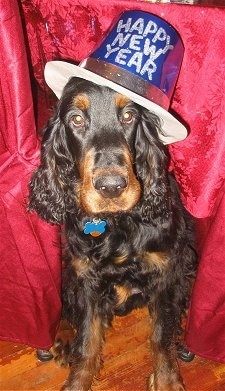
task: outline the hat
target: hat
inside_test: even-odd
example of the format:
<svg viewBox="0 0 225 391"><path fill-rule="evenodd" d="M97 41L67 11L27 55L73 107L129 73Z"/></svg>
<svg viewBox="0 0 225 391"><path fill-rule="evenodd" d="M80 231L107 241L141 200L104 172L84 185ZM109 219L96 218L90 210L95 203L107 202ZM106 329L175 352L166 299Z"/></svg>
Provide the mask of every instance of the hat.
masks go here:
<svg viewBox="0 0 225 391"><path fill-rule="evenodd" d="M45 67L45 81L59 99L62 95L63 89L71 77L79 77L97 84L109 87L117 92L129 97L131 100L153 112L161 119L162 132L158 135L165 145L182 140L187 136L187 129L168 111L182 62L184 51L184 46L177 31L163 19L150 13L136 10L130 10L122 13L102 43L90 56L77 65L62 61L52 61L47 63Z"/></svg>

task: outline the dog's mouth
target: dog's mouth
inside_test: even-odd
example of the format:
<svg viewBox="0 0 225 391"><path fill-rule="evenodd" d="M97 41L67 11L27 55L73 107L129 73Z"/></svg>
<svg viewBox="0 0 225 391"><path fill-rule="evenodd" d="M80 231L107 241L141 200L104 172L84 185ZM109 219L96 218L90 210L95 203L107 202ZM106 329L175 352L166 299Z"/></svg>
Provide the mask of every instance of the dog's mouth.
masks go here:
<svg viewBox="0 0 225 391"><path fill-rule="evenodd" d="M135 175L131 159L126 156L126 161L124 165L118 165L107 167L95 168L91 154L87 154L84 160L84 164L82 165L81 176L81 180L79 192L79 199L80 205L86 213L93 215L98 215L102 213L116 213L131 210L136 205L140 198L141 192L140 184Z"/></svg>
<svg viewBox="0 0 225 391"><path fill-rule="evenodd" d="M140 198L140 185L135 176L127 172L125 176L120 174L122 173L114 171L111 175L107 170L107 173L91 177L85 175L81 184L80 193L80 204L88 214L113 213L128 211L134 207Z"/></svg>

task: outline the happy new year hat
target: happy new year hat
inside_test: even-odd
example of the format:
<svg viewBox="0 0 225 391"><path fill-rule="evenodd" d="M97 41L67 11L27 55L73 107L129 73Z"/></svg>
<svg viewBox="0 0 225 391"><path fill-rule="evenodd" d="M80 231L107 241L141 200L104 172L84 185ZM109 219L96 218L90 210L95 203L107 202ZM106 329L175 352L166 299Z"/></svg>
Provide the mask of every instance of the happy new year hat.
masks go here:
<svg viewBox="0 0 225 391"><path fill-rule="evenodd" d="M99 47L87 58L77 66L63 61L52 61L47 63L45 69L45 80L59 99L62 95L63 89L71 77L79 77L97 84L109 87L117 92L129 97L131 100L153 112L160 117L162 130L159 135L162 142L168 144L182 140L187 136L187 129L174 117L168 111L182 62L184 51L184 47L178 32L162 18L147 12L133 10L122 13L115 24Z"/></svg>

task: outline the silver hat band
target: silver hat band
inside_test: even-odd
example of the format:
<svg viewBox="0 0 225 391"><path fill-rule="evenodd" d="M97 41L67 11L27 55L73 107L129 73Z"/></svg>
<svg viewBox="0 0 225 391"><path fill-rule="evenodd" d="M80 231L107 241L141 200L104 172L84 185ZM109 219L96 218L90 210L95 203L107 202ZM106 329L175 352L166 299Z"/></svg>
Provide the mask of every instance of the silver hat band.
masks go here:
<svg viewBox="0 0 225 391"><path fill-rule="evenodd" d="M168 110L170 103L169 98L158 88L134 74L121 68L114 65L92 57L89 57L80 64L80 67L84 68L123 87L134 92L139 95L149 100L162 107L163 109Z"/></svg>

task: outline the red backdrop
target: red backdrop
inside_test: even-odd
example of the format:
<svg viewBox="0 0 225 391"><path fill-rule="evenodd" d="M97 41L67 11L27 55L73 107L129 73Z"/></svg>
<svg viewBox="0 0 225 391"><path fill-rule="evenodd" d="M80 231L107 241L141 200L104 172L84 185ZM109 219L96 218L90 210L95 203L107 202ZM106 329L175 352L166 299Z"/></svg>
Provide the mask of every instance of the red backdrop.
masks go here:
<svg viewBox="0 0 225 391"><path fill-rule="evenodd" d="M43 67L46 61L60 58L79 62L93 50L100 41L115 17L125 9L140 9L149 11L162 17L172 24L181 35L185 48L184 60L172 103L172 109L181 116L191 130L187 139L169 147L176 176L181 188L182 197L185 207L197 218L198 236L198 246L200 250L200 266L193 294L187 331L187 344L191 350L205 357L225 362L225 330L224 326L225 314L225 262L224 257L225 249L224 220L225 210L224 197L225 159L225 139L224 135L225 115L225 9L213 7L173 4L152 4L148 2L129 0L95 0L63 0L59 2L54 0L34 0L29 3L22 1L24 9L34 73L40 85L44 86L43 75Z"/></svg>

